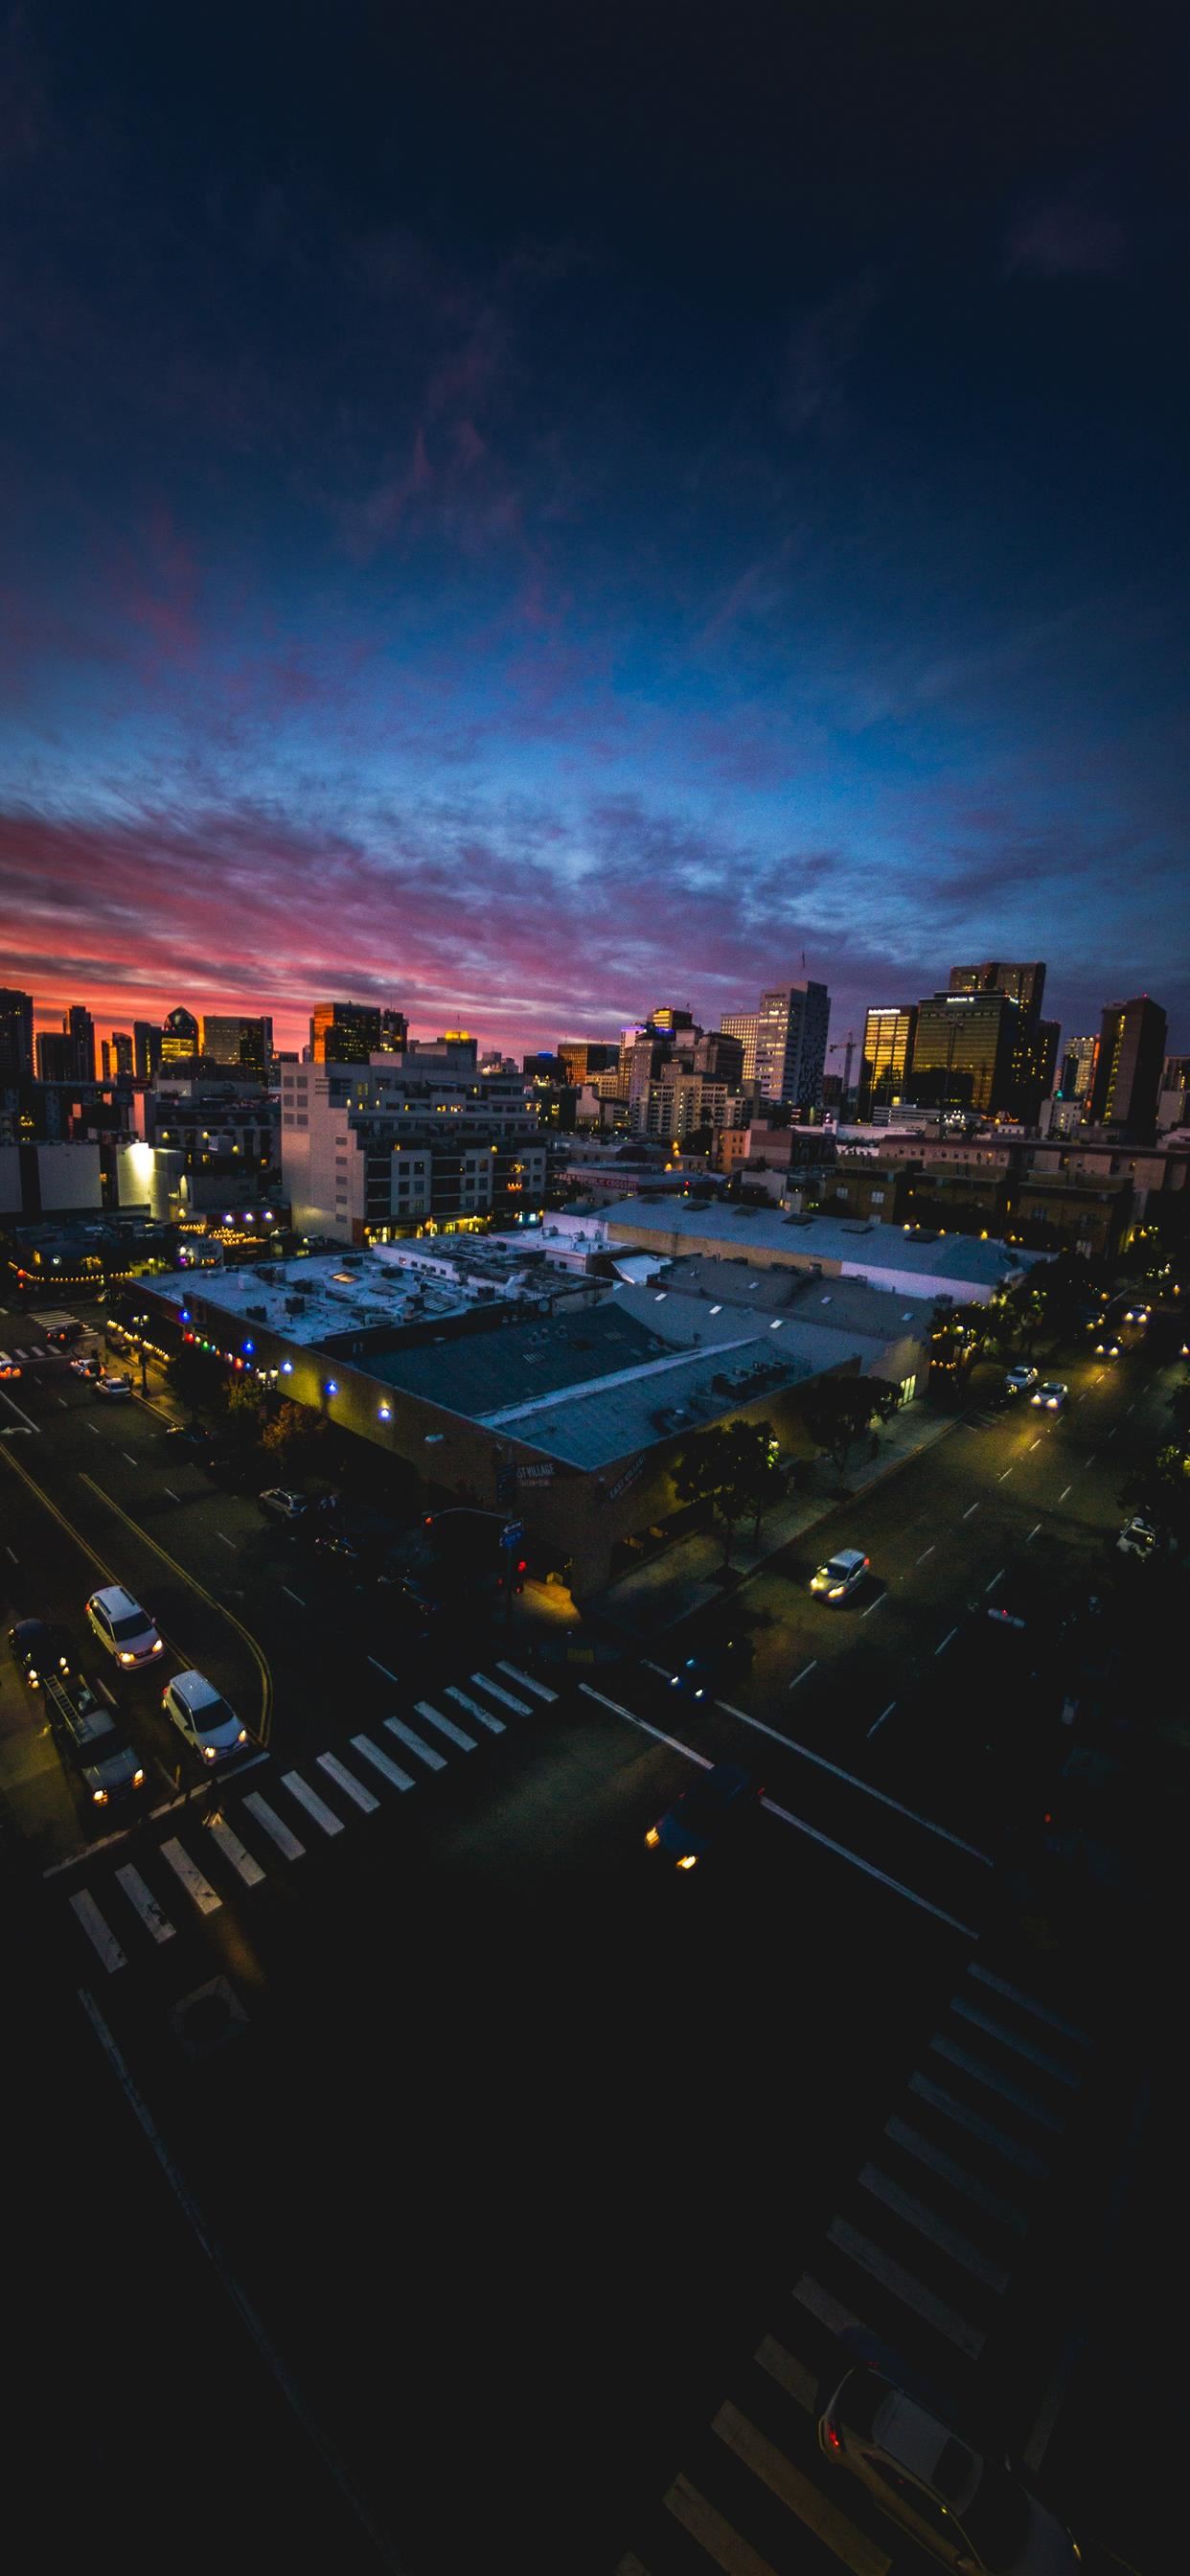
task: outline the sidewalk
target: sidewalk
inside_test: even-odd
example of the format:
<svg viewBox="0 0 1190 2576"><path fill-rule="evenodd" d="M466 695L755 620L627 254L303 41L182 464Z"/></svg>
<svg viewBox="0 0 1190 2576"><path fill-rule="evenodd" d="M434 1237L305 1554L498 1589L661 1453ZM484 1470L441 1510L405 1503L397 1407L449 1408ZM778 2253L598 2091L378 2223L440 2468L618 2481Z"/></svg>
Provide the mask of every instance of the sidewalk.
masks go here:
<svg viewBox="0 0 1190 2576"><path fill-rule="evenodd" d="M730 1561L735 1580L726 1585L721 1581L723 1541L720 1529L701 1530L666 1547L654 1557L615 1579L591 1606L597 1615L635 1637L655 1636L709 1602L737 1594L742 1584L783 1548L853 1497L862 1494L954 1430L964 1414L939 1414L917 1400L893 1417L879 1434L879 1454L873 1459L859 1443L842 1480L829 1459L814 1463L809 1488L789 1494L763 1516L760 1547L752 1546L750 1526L738 1525Z"/></svg>

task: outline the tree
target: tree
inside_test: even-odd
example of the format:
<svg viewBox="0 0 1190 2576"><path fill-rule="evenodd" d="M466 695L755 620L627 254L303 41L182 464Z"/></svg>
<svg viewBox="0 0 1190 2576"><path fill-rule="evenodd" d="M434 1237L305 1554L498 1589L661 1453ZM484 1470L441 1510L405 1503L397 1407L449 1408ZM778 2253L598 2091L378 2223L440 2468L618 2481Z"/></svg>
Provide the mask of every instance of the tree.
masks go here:
<svg viewBox="0 0 1190 2576"><path fill-rule="evenodd" d="M841 1474L854 1442L870 1429L874 1421L887 1422L900 1407L900 1389L888 1382L871 1378L830 1376L815 1380L805 1392L802 1406L803 1418L814 1441L831 1456Z"/></svg>
<svg viewBox="0 0 1190 2576"><path fill-rule="evenodd" d="M711 1427L679 1457L674 1470L674 1487L681 1501L709 1501L724 1530L724 1565L729 1564L735 1525L752 1513L758 1533L762 1511L780 1490L775 1437L770 1423L755 1424L739 1420Z"/></svg>
<svg viewBox="0 0 1190 2576"><path fill-rule="evenodd" d="M267 1411L260 1430L261 1445L277 1465L292 1468L307 1459L328 1434L329 1426L324 1417L284 1397L277 1406Z"/></svg>
<svg viewBox="0 0 1190 2576"><path fill-rule="evenodd" d="M193 1344L184 1344L169 1360L167 1373L170 1386L186 1409L193 1415L202 1407L211 1408L222 1404L226 1396L227 1384L223 1362L215 1353L206 1351Z"/></svg>

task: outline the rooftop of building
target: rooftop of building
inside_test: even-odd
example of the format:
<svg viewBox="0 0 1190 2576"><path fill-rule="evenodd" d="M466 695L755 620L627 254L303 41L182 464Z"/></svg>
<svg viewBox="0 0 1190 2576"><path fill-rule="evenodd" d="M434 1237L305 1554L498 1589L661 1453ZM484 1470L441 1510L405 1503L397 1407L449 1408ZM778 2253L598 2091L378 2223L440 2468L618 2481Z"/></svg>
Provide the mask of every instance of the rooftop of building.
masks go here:
<svg viewBox="0 0 1190 2576"><path fill-rule="evenodd" d="M182 1306L193 1296L243 1322L254 1321L296 1344L318 1346L335 1336L430 1322L471 1312L478 1305L507 1300L531 1303L558 1295L558 1281L531 1246L488 1249L478 1241L435 1239L431 1244L376 1246L365 1252L340 1251L260 1264L247 1271L218 1271L163 1279L158 1292Z"/></svg>
<svg viewBox="0 0 1190 2576"><path fill-rule="evenodd" d="M773 1268L754 1269L698 1256L658 1262L653 1255L627 1255L616 1259L616 1271L628 1274L619 1296L628 1311L645 1313L651 1305L653 1326L671 1341L697 1339L708 1345L737 1336L741 1317L764 1315L767 1324L779 1316L800 1338L808 1328L847 1338L850 1345L884 1349L908 1336L928 1334L936 1297L880 1287L866 1279ZM652 1274L649 1278L637 1272L637 1261L649 1263Z"/></svg>
<svg viewBox="0 0 1190 2576"><path fill-rule="evenodd" d="M799 1215L737 1202L652 1201L638 1197L614 1204L604 1212L609 1233L614 1240L633 1241L659 1233L722 1245L720 1258L746 1261L751 1247L805 1268L815 1262L844 1263L857 1274L878 1277L882 1270L934 1280L943 1275L961 1287L991 1290L1006 1273L1016 1271L1035 1257L1000 1242L954 1232L907 1231L873 1221Z"/></svg>

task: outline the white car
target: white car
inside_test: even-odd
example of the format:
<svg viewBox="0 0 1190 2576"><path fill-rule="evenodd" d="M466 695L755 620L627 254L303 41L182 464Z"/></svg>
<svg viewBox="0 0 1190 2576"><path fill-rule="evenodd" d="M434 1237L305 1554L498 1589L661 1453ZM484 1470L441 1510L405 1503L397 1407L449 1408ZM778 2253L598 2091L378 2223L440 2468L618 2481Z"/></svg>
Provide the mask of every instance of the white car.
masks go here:
<svg viewBox="0 0 1190 2576"><path fill-rule="evenodd" d="M870 1568L870 1559L862 1551L852 1549L839 1552L815 1572L810 1583L811 1593L835 1602L848 1596L860 1585Z"/></svg>
<svg viewBox="0 0 1190 2576"><path fill-rule="evenodd" d="M295 1521L304 1515L308 1507L304 1497L290 1489L270 1488L261 1492L257 1498L263 1508L287 1521Z"/></svg>
<svg viewBox="0 0 1190 2576"><path fill-rule="evenodd" d="M97 1352L92 1352L86 1355L73 1358L69 1363L71 1372L85 1379L98 1380L104 1373L102 1360Z"/></svg>
<svg viewBox="0 0 1190 2576"><path fill-rule="evenodd" d="M1075 2576L1081 2555L1069 2531L1006 2468L976 2452L915 2401L869 2367L849 2369L817 2423L819 2444L826 2458L852 2473L879 2508L939 2564L962 2576Z"/></svg>
<svg viewBox="0 0 1190 2576"><path fill-rule="evenodd" d="M1027 1393L1036 1385L1038 1373L1034 1366L1022 1363L1013 1366L1006 1371L1004 1382L1005 1393L1012 1394Z"/></svg>
<svg viewBox="0 0 1190 2576"><path fill-rule="evenodd" d="M132 1397L133 1391L132 1379L125 1375L104 1373L94 1382L97 1395L113 1400L124 1400Z"/></svg>
<svg viewBox="0 0 1190 2576"><path fill-rule="evenodd" d="M151 1618L122 1586L112 1585L91 1594L86 1604L86 1616L95 1635L124 1669L133 1669L149 1664L164 1652L163 1643Z"/></svg>
<svg viewBox="0 0 1190 2576"><path fill-rule="evenodd" d="M196 1670L188 1669L171 1678L162 1695L162 1709L206 1764L211 1765L243 1750L248 1742L247 1730L215 1686Z"/></svg>
<svg viewBox="0 0 1190 2576"><path fill-rule="evenodd" d="M1064 1408L1068 1395L1068 1387L1064 1382L1046 1381L1037 1386L1031 1395L1030 1402L1034 1406L1056 1412Z"/></svg>
<svg viewBox="0 0 1190 2576"><path fill-rule="evenodd" d="M1158 1532L1143 1515L1135 1515L1126 1526L1117 1539L1116 1546L1119 1552L1145 1557L1152 1555L1157 1545Z"/></svg>

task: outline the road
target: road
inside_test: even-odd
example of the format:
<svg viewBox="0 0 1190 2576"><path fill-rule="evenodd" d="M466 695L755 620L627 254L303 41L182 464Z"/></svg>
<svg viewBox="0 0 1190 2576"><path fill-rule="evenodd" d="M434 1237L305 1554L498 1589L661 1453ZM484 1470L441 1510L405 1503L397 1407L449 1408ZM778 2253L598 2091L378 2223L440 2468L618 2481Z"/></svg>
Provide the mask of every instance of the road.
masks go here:
<svg viewBox="0 0 1190 2576"><path fill-rule="evenodd" d="M227 1780L217 1816L204 1801L162 1807L133 1837L90 1848L12 1673L5 1677L5 1783L37 1874L28 1899L54 1995L72 2001L75 2049L140 2115L139 2163L199 2214L220 2278L258 2330L253 2364L293 2391L319 2473L358 2549L432 2575L489 2555L493 2530L529 2570L607 2566L656 2505L696 2425L725 2405L774 2440L750 2358L767 2336L804 2374L816 2367L823 2317L798 2344L787 2285L816 2281L835 2308L892 2332L891 2264L980 2338L963 2353L965 2405L1023 2447L1060 2322L1030 2251L1095 2164L1112 2119L1100 2093L1101 2031L1054 1992L1046 1962L1009 1960L996 1841L964 1809L963 1764L946 1767L942 1811L926 1794L936 1744L937 1676L963 1643L964 1612L1013 1555L1052 1539L1064 1566L1093 1563L1130 1455L1152 1443L1166 1389L1139 1369L1068 1371L1075 1402L1039 1432L1034 1415L966 1425L865 1499L860 1531L840 1512L814 1547L861 1542L874 1559L872 1590L838 1613L809 1603L806 1555L769 1564L743 1601L759 1620L756 1664L728 1704L678 1703L662 1674L637 1664L557 1684L518 1662L515 1643L456 1640L432 1671L403 1675L353 1597L320 1617L283 1535L161 1450L162 1420L138 1402L102 1415L57 1363L34 1364L15 1392L28 1421L1 1449L10 1605L77 1620L79 1597L109 1566L160 1611L169 1640L248 1708L258 1692L259 1761ZM745 1843L690 1878L656 1865L643 1833L706 1761L725 1755L762 1771L768 1794ZM261 2422L261 2466L294 2496L284 2435ZM168 1767L158 1720L142 1701L135 1719Z"/></svg>

